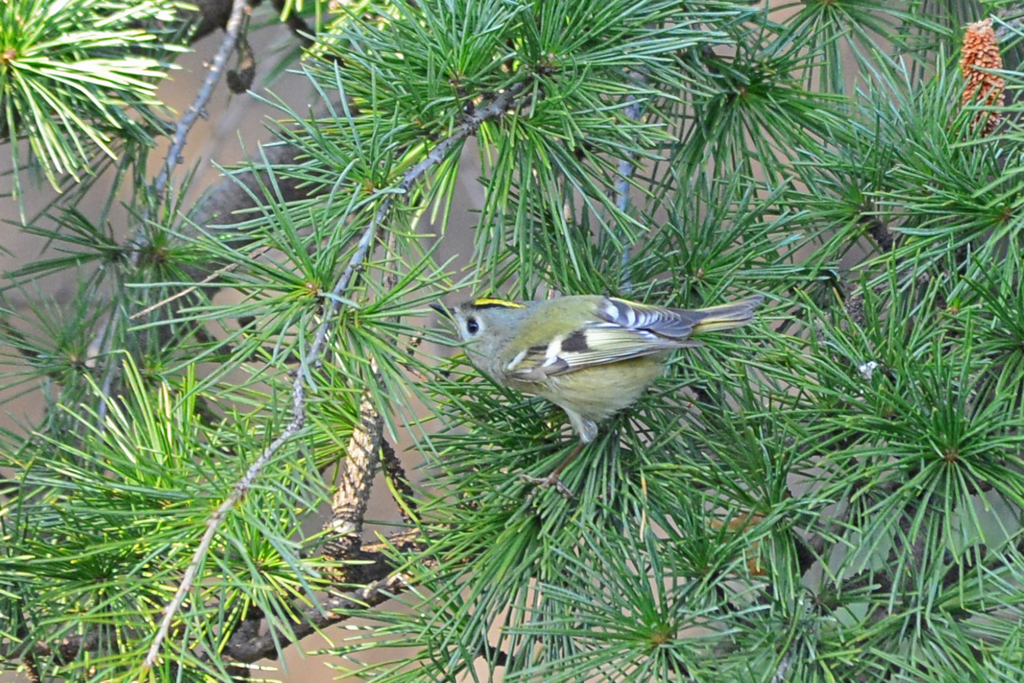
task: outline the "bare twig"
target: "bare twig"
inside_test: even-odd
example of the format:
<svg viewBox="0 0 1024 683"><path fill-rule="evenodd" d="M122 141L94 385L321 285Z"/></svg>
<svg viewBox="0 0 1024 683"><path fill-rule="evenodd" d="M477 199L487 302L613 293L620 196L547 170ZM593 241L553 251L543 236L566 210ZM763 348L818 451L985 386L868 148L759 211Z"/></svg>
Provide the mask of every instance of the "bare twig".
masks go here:
<svg viewBox="0 0 1024 683"><path fill-rule="evenodd" d="M251 465L242 479L237 482L228 496L207 521L207 528L182 577L174 597L164 609L164 616L143 664L143 669L149 669L155 664L174 618L194 584L197 572L226 516L237 504L253 484L259 473L288 440L302 429L306 420L306 384L312 369L319 361L326 344L327 335L343 305L344 293L361 267L377 235L378 228L389 211L397 194L405 194L431 167L441 162L449 150L459 141L476 132L484 121L502 116L513 105L516 96L526 88L528 81L521 81L502 92L486 106L479 109L456 128L453 134L429 152L426 158L407 171L398 187L399 192L387 193L358 242L354 252L328 298L331 303L325 310L323 319L309 348L296 371L292 389L291 419L282 432ZM243 4L247 0L235 0Z"/></svg>
<svg viewBox="0 0 1024 683"><path fill-rule="evenodd" d="M223 72L225 64L233 51L243 23L244 16L249 7L249 0L233 0L231 14L224 28L225 34L220 47L215 56L203 85L192 104L178 122L176 132L162 169L154 182L154 190L159 193L163 191L169 178L170 173L178 163L189 132L199 117L204 115L206 106L212 95L213 91Z"/></svg>
<svg viewBox="0 0 1024 683"><path fill-rule="evenodd" d="M1024 16L1020 16L1022 10L1018 7L1002 8L992 14L1000 21L995 31L995 37L997 41L1002 42L1012 34L1018 33L1024 25Z"/></svg>
<svg viewBox="0 0 1024 683"><path fill-rule="evenodd" d="M360 549L363 523L377 462L377 455L383 443L383 417L373 402L369 392L365 390L360 405L360 422L354 430L347 448L348 456L332 504L332 518L325 527L334 537L324 545L324 555L338 561L355 557ZM404 195L429 168L441 161L456 143L475 132L483 121L500 116L509 108L518 92L525 88L526 82L521 82L498 95L490 104L475 111L447 138L430 151L427 156L406 173L398 187ZM397 282L397 274L390 274L385 278L384 289L393 289ZM379 377L376 359L370 358L374 378ZM394 195L389 195L382 207L385 211ZM394 234L389 239L389 248L394 250Z"/></svg>
<svg viewBox="0 0 1024 683"><path fill-rule="evenodd" d="M630 180L635 169L634 160L636 156L634 152L628 151L624 159L620 160L617 171L620 178L615 182L616 206L623 213L627 210L630 199ZM641 111L640 104L633 95L626 97L630 103L625 110L625 115L630 119L635 121L639 119Z"/></svg>
<svg viewBox="0 0 1024 683"><path fill-rule="evenodd" d="M630 199L630 182L635 169L634 161L636 157L634 152L628 151L625 157L619 162L617 170L619 177L615 184L616 205L620 212L625 214L628 208ZM619 229L620 239L624 242L620 259L620 263L622 270L622 282L625 287L631 287L631 281L629 264L630 256L630 248L624 229ZM630 103L625 110L625 115L632 120L639 120L641 113L640 102L631 94L627 99Z"/></svg>
<svg viewBox="0 0 1024 683"><path fill-rule="evenodd" d="M302 639L316 630L347 619L352 615L336 613L339 609L353 610L370 607L405 589L405 576L398 582L391 577L396 568L392 553L406 554L423 550L428 546L422 541L419 530L403 530L392 535L385 541L364 547L357 579L367 588L340 596L331 597L322 604L306 606L295 611L300 615L293 630L297 639ZM36 660L44 658L61 666L74 661L84 653L95 653L104 648L116 648L116 636L96 629L83 635L64 636L55 647L42 641L32 643L26 642L17 648L0 649L0 658L24 658L29 655ZM290 641L286 633L259 633L262 618L244 620L232 635L222 654L239 662L250 663L266 657L276 657L278 645ZM428 558L424 563L428 567L435 564Z"/></svg>
<svg viewBox="0 0 1024 683"><path fill-rule="evenodd" d="M451 135L446 138L430 151L426 157L407 172L399 187L403 194L408 191L416 180L427 170L442 161L445 156L456 143L475 133L483 122L502 116L510 109L515 102L515 98L526 89L531 81L525 80L516 83L500 93L488 104L478 108L458 125Z"/></svg>
<svg viewBox="0 0 1024 683"><path fill-rule="evenodd" d="M108 339L103 350L103 354L106 364L103 381L100 390L101 401L99 403L97 410L97 420L99 429L104 430L105 426L109 403L112 392L113 380L116 373L117 365L110 356L113 335L108 332Z"/></svg>
<svg viewBox="0 0 1024 683"><path fill-rule="evenodd" d="M227 72L226 79L229 90L235 94L242 94L250 89L255 78L256 68L255 54L247 38L249 20L247 16L244 20L236 42L237 58L236 68Z"/></svg>
<svg viewBox="0 0 1024 683"><path fill-rule="evenodd" d="M100 391L101 400L97 409L97 420L99 429L104 430L112 389L113 382L117 369L118 364L112 356L113 346L121 312L116 306L111 309L107 323L103 328L99 355L106 365Z"/></svg>
<svg viewBox="0 0 1024 683"><path fill-rule="evenodd" d="M237 482L228 496L207 522L207 528L182 578L175 596L165 609L163 619L145 660L144 667L149 669L156 661L163 641L166 637L174 616L183 604L186 595L193 585L198 568L209 549L216 534L227 515L252 485L257 475L285 443L302 429L306 421L305 402L305 385L312 367L317 363L325 345L327 336L334 319L342 306L341 294L347 290L353 278L363 262L375 237L380 222L386 214L391 204L391 195L382 204L361 237L356 250L332 291L331 305L327 310L307 353L296 370L292 390L292 418L279 436L270 444L250 467L242 479Z"/></svg>
<svg viewBox="0 0 1024 683"><path fill-rule="evenodd" d="M264 451L250 467L242 479L237 482L230 493L207 522L207 528L182 578L175 596L164 610L164 617L144 662L144 669L152 667L156 662L163 641L167 635L174 616L183 603L186 595L193 585L199 567L205 557L220 526L230 511L251 487L260 471L290 438L301 430L305 423L305 383L310 363L315 361L322 349L326 335L326 318L301 367L297 370L292 392L292 419L282 432ZM375 224L371 224L366 233L375 229Z"/></svg>

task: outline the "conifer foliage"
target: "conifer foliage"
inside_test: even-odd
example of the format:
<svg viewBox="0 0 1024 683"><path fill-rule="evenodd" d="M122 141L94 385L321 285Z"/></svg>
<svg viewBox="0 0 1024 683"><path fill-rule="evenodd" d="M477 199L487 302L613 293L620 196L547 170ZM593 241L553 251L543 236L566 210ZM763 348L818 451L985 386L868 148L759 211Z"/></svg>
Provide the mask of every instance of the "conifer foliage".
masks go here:
<svg viewBox="0 0 1024 683"><path fill-rule="evenodd" d="M186 174L120 172L110 198L129 198L128 240L75 207L95 187L86 181L19 228L49 238L47 251L6 278L0 298L0 341L8 384L47 395L41 422L1 435L0 656L39 681L227 681L282 677L252 665L310 645L309 636L341 622L352 627L314 655L328 674L368 681L1012 681L1024 679L1024 265L1024 139L1018 114L1020 19L1014 3L947 0L815 0L769 7L743 0L396 0L282 8L318 17L316 39L297 64L317 104L300 112L280 103L275 145L258 151L195 207L182 204ZM680 353L637 405L611 418L561 475L573 498L520 480L549 473L576 445L558 408L481 379L458 350L437 359L423 342L454 343L427 306L458 291L525 299L594 292L690 309L762 292L757 322ZM0 134L24 140L51 178L82 166L66 154L84 134L109 156L108 137L124 133L122 168L143 169L148 148L106 84L24 85L19 56L0 43ZM471 244L452 244L453 197L471 181L482 188ZM69 269L80 274L80 295L67 304L47 300L32 283ZM152 122L148 70L120 77ZM33 129L32 101L83 116ZM366 517L370 495L391 500L389 525ZM460 271L436 254L457 252L470 264ZM108 124L92 136L84 115ZM245 200L224 210L224 195Z"/></svg>

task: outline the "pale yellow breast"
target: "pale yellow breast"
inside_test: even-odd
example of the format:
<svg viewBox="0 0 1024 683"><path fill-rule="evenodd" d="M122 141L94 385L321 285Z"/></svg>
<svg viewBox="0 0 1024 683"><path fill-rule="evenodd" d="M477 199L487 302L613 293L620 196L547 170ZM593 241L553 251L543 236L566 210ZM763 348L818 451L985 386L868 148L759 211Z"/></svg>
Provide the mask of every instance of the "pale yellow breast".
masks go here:
<svg viewBox="0 0 1024 683"><path fill-rule="evenodd" d="M648 356L640 358L587 368L579 371L551 377L544 381L535 383L515 382L515 389L541 396L594 422L599 422L634 403L651 383L663 374L665 368L664 357Z"/></svg>

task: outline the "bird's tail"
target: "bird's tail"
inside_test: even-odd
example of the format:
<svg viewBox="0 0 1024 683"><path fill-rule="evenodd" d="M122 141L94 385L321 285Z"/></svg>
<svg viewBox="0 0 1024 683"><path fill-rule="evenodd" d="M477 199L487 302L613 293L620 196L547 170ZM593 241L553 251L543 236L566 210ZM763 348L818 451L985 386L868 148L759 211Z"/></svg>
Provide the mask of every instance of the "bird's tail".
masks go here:
<svg viewBox="0 0 1024 683"><path fill-rule="evenodd" d="M698 334L711 331L726 330L742 326L752 321L753 317L753 312L764 300L764 295L754 295L737 301L711 307L690 311L691 314L699 314L699 318L694 324L693 333Z"/></svg>

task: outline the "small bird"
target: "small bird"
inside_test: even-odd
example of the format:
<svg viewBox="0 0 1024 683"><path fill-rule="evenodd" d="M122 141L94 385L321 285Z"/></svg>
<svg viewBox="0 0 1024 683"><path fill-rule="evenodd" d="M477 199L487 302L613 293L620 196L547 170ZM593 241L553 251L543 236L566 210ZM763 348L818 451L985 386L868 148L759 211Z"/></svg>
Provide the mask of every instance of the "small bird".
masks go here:
<svg viewBox="0 0 1024 683"><path fill-rule="evenodd" d="M585 295L522 303L489 298L470 300L450 309L437 303L431 307L454 321L470 362L500 385L542 397L563 408L582 442L549 477L523 479L546 486L555 485L567 493L558 476L581 449L596 438L599 422L634 403L652 382L664 373L669 356L675 349L702 345L690 335L735 328L751 322L754 310L765 297L756 295L722 305L693 310L653 306L612 297Z"/></svg>

